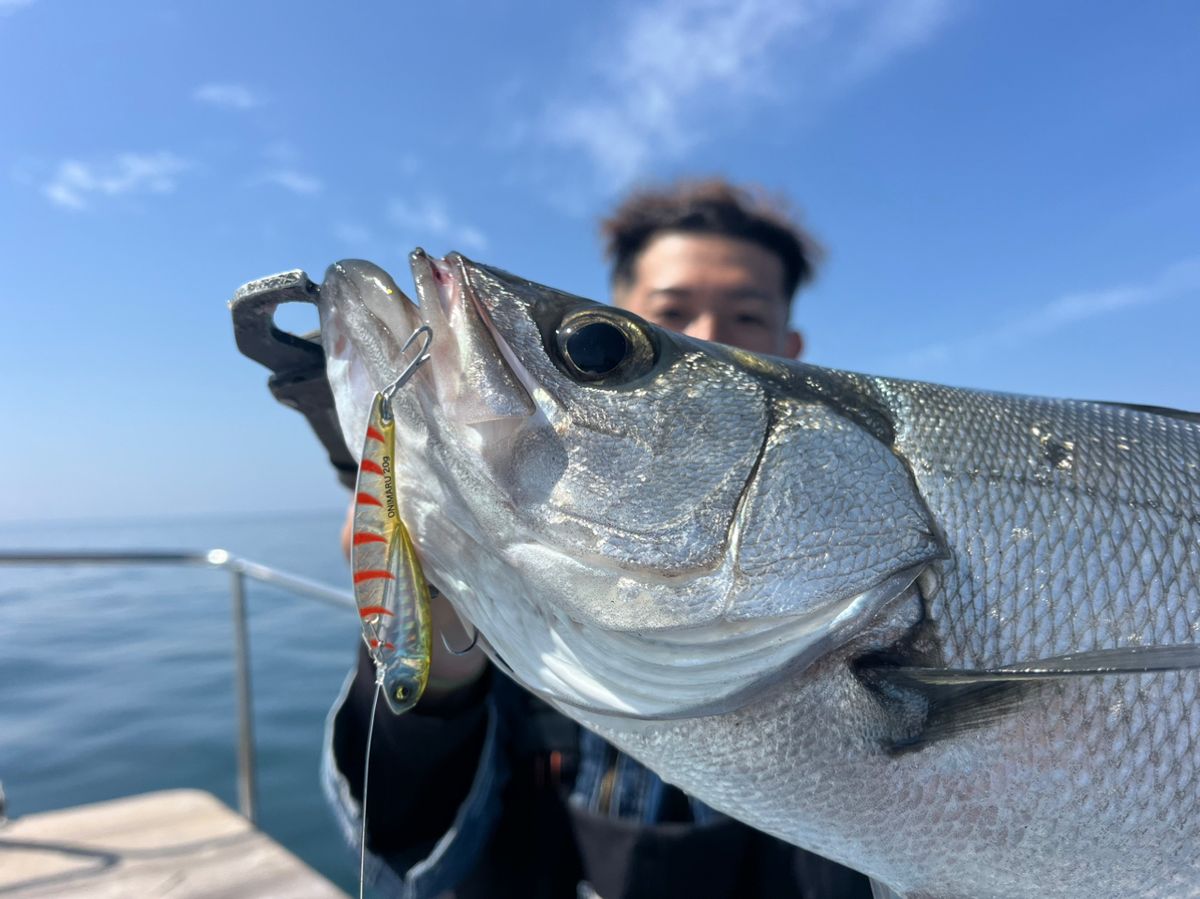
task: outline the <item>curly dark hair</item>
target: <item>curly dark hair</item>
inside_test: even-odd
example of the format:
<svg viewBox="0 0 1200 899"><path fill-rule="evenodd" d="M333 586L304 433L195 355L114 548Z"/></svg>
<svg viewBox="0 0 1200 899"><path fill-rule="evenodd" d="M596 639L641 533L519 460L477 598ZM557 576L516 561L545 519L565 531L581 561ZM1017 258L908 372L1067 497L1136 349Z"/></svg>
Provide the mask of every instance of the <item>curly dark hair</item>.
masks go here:
<svg viewBox="0 0 1200 899"><path fill-rule="evenodd" d="M627 286L632 280L637 257L655 237L668 232L710 234L738 238L755 243L777 256L784 266L784 295L791 298L798 288L812 279L823 252L816 240L793 220L784 202L770 197L762 188L737 186L722 178L708 178L700 180L685 180L663 187L639 189L630 194L600 226L606 255L611 264L611 280L614 287Z"/></svg>

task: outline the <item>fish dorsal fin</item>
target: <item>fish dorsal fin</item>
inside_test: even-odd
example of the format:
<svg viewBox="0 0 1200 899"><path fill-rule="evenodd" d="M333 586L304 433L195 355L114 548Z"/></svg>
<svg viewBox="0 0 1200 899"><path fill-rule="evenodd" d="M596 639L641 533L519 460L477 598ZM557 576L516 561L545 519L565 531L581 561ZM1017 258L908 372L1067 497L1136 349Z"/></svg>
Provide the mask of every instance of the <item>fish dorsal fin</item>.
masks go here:
<svg viewBox="0 0 1200 899"><path fill-rule="evenodd" d="M924 723L917 733L889 744L888 751L894 754L905 754L999 720L1012 712L1031 695L1038 683L1071 678L1145 674L1200 669L1200 644L1180 644L1095 650L983 669L961 669L898 665L884 661L861 660L857 669L869 683L888 692L906 692L919 694L926 702Z"/></svg>
<svg viewBox="0 0 1200 899"><path fill-rule="evenodd" d="M1200 424L1200 412L1195 412L1151 405L1106 401L1090 401L1097 405L1125 409L1167 417L1176 419L1194 424Z"/></svg>

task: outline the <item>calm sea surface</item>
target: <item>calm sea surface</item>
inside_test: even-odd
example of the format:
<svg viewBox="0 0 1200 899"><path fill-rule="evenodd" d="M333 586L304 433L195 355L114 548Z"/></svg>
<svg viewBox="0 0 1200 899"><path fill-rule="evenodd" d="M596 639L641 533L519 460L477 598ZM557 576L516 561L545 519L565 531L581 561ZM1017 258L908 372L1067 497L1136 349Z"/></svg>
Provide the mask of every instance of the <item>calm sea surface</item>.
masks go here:
<svg viewBox="0 0 1200 899"><path fill-rule="evenodd" d="M168 788L205 788L236 808L236 719L229 575L222 571L159 567L0 567L0 774L13 816ZM259 787L259 824L266 832L348 891L357 890L357 864L334 827L319 786L318 770L324 718L349 669L359 637L356 616L348 612L247 580ZM0 549L228 549L231 553L349 590L349 574L338 545L340 512L217 519L0 525Z"/></svg>

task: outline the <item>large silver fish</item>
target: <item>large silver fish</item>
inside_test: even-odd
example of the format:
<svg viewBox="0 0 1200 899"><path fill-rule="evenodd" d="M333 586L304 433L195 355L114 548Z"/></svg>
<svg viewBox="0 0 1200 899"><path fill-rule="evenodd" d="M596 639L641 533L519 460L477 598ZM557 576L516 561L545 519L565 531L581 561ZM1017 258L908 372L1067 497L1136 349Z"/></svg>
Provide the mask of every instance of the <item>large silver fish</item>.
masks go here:
<svg viewBox="0 0 1200 899"><path fill-rule="evenodd" d="M1200 896L1200 673L1194 670L1200 622L1200 421L1169 410L1010 396L833 371L704 343L653 327L628 313L552 290L452 255L439 262L417 251L412 257L419 307L371 263L350 261L331 266L320 292L322 336L342 427L350 447L360 446L371 399L404 365L399 349L422 322L433 328L431 360L393 400L402 511L430 579L484 635L492 658L541 695L703 801L758 828L857 868L907 897Z"/></svg>

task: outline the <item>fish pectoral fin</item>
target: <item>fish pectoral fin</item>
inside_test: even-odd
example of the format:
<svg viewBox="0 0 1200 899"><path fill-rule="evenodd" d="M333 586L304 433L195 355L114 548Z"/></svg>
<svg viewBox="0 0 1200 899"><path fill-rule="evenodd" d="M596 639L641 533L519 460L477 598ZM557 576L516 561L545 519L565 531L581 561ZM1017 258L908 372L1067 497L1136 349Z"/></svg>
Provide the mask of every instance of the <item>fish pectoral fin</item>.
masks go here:
<svg viewBox="0 0 1200 899"><path fill-rule="evenodd" d="M882 881L874 878L869 878L870 885L873 899L906 899Z"/></svg>
<svg viewBox="0 0 1200 899"><path fill-rule="evenodd" d="M930 667L893 667L892 673L925 684L975 684L1042 680L1068 677L1097 676L1132 673L1148 673L1200 669L1200 644L1136 646L1092 650L987 669L953 669Z"/></svg>
<svg viewBox="0 0 1200 899"><path fill-rule="evenodd" d="M925 701L924 722L913 735L893 741L887 747L890 754L905 754L999 720L1015 710L1042 683L1070 678L1157 673L1200 669L1200 644L1179 644L1100 649L985 669L958 669L897 665L892 662L866 657L858 662L857 670L865 682L884 695L917 694Z"/></svg>
<svg viewBox="0 0 1200 899"><path fill-rule="evenodd" d="M913 734L889 742L885 747L890 755L902 755L921 750L932 744L996 722L1015 712L1034 687L1031 681L992 681L949 684L939 683L925 683L914 679L914 690L925 698L926 710L922 724Z"/></svg>

